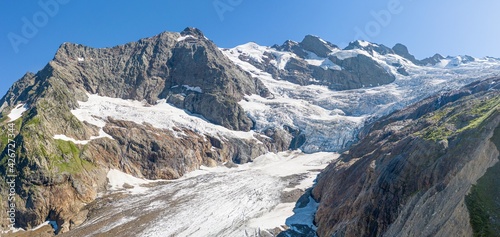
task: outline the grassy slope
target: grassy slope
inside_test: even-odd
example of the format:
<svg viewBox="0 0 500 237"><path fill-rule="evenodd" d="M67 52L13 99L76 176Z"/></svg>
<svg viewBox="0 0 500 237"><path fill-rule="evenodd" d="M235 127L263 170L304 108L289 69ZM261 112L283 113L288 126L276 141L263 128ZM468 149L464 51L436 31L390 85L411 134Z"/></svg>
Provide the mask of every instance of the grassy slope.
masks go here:
<svg viewBox="0 0 500 237"><path fill-rule="evenodd" d="M500 236L500 161L492 167L488 169L484 176L479 179L476 185L471 188L470 194L466 196L466 202L470 215L470 222L473 228L474 236L480 237L487 236ZM500 125L495 130L494 135L491 140L493 141L500 151Z"/></svg>

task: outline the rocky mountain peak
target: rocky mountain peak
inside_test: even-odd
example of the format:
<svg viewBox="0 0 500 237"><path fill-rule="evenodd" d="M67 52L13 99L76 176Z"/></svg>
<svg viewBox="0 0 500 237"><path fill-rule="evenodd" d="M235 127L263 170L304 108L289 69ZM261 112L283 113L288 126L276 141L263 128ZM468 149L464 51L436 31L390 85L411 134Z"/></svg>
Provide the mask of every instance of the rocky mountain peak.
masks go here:
<svg viewBox="0 0 500 237"><path fill-rule="evenodd" d="M187 28L180 33L164 32L152 37L141 39L137 41L109 48L95 48L73 43L65 43L60 46L52 60L36 79L51 78L51 83L65 88L61 90L77 96L77 100L85 100L87 93L116 98L136 100L140 101L144 100L151 104L155 104L159 99L166 99L171 103L178 107L203 116L211 122L236 130L249 130L253 126L252 122L237 103L244 95L255 94L260 94L264 95L269 92L261 82L251 77L249 73L242 70L225 57L214 43L206 39L201 31L195 28ZM7 94L7 100L19 97L19 93L13 93L19 90L30 91L27 86L20 87ZM76 107L76 98L68 98L72 103ZM26 79L22 81L31 81Z"/></svg>
<svg viewBox="0 0 500 237"><path fill-rule="evenodd" d="M392 49L396 54L407 59L416 65L421 65L422 63L418 60L411 54L409 52L408 48L404 45L400 43L397 43Z"/></svg>
<svg viewBox="0 0 500 237"><path fill-rule="evenodd" d="M201 30L198 29L193 27L187 27L180 33L182 36L191 35L197 37L203 38L204 36L204 35Z"/></svg>
<svg viewBox="0 0 500 237"><path fill-rule="evenodd" d="M56 221L62 232L68 231L75 222L81 223L87 215L82 207L94 200L98 191L106 189L106 173L113 168L138 176L153 179L174 179L203 165L212 166L226 162L246 162L271 150L281 151L288 148L292 135L284 132L274 136L254 138L253 132L241 132L252 130L254 123L238 103L245 95L256 94L265 96L269 92L260 80L253 77L229 60L214 43L206 39L198 29L188 28L181 33L167 32L133 42L108 48L97 48L71 43L62 44L51 61L41 70L35 74L29 73L15 83L0 101L0 124L6 126L10 114L16 108L21 115L15 119L17 133L14 139L26 149L19 153L19 179L23 181L18 190L30 190L19 195L18 227L31 228L49 219ZM75 114L74 110L85 110L84 105L93 101L100 105L113 104L111 111L119 108L131 111L143 110L163 115L152 123L139 120L143 114L127 114L126 118L115 119L109 114L91 117L101 122L96 125ZM7 157L6 143L0 142L1 160ZM0 174L5 175L5 166L0 166ZM0 136L2 141L7 137L2 129ZM90 109L86 111L100 111L100 109ZM5 226L5 221L0 221L0 225ZM180 121L172 122L178 116ZM1 184L0 190L7 190ZM52 198L44 199L48 194ZM81 217L78 211L84 211Z"/></svg>
<svg viewBox="0 0 500 237"><path fill-rule="evenodd" d="M423 65L435 65L441 61L442 59L446 59L443 56L437 53L434 56L426 58L422 60L421 61Z"/></svg>
<svg viewBox="0 0 500 237"><path fill-rule="evenodd" d="M304 39L301 41L299 45L305 50L315 53L317 56L322 57L328 57L328 54L332 52L334 49L338 49L338 47L337 46L322 39L316 36L310 35L306 35Z"/></svg>
<svg viewBox="0 0 500 237"><path fill-rule="evenodd" d="M357 41L350 42L349 45L343 50L361 49L365 50L369 52L373 51L378 53L382 55L390 54L394 54L394 51L390 48L382 44L378 44L372 43L365 41L355 40Z"/></svg>
<svg viewBox="0 0 500 237"><path fill-rule="evenodd" d="M281 45L276 44L271 47L280 51L284 51L291 52L293 51L293 48L298 46L298 43L294 41L290 40L287 40Z"/></svg>

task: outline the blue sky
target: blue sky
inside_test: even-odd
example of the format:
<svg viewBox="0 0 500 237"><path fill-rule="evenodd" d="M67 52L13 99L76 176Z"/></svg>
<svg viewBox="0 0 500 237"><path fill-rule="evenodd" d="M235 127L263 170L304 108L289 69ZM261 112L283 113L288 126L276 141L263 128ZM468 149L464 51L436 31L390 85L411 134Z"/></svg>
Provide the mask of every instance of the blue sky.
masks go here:
<svg viewBox="0 0 500 237"><path fill-rule="evenodd" d="M8 88L27 71L35 72L43 68L53 57L55 52L61 43L68 42L78 43L94 47L109 47L152 36L164 31L182 31L187 25L199 28L220 47L231 47L251 41L264 45L280 44L288 39L299 41L307 34L317 35L342 47L359 36L391 47L398 42L404 43L417 58L423 58L438 53L445 55L467 54L478 57L489 56L500 57L500 48L497 43L500 38L499 16L500 0L457 0L453 1L413 0L352 0L348 1L332 0L289 0L285 1L269 0L185 0L181 1L161 0L129 1L67 0L43 0L23 1L5 0L0 2L0 95L4 95Z"/></svg>

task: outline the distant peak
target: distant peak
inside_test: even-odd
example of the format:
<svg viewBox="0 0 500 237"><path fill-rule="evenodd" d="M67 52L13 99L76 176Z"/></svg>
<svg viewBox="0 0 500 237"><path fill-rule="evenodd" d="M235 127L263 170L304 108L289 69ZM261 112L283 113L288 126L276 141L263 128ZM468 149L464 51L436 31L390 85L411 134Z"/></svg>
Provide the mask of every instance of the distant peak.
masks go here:
<svg viewBox="0 0 500 237"><path fill-rule="evenodd" d="M201 30L198 29L193 27L188 27L184 29L180 34L183 36L190 35L200 37L204 37L204 35Z"/></svg>
<svg viewBox="0 0 500 237"><path fill-rule="evenodd" d="M291 52L293 49L293 48L298 46L298 43L294 41L290 40L286 40L282 45L278 45L276 44L271 47L280 51L287 51Z"/></svg>
<svg viewBox="0 0 500 237"><path fill-rule="evenodd" d="M373 44L367 41L359 40L354 40L356 41L351 41L349 44L344 50L359 49L365 48L369 46L373 45Z"/></svg>
<svg viewBox="0 0 500 237"><path fill-rule="evenodd" d="M400 43L397 43L393 48L394 51L399 54L399 53L408 54L409 54L409 50L408 50L407 46L404 45Z"/></svg>
<svg viewBox="0 0 500 237"><path fill-rule="evenodd" d="M441 54L437 53L433 56L431 57L433 58L444 59L444 58Z"/></svg>
<svg viewBox="0 0 500 237"><path fill-rule="evenodd" d="M324 40L317 36L311 35L306 35L304 39L299 43L302 48L308 51L312 52L321 57L327 57L329 53L331 53L334 49L338 49L339 48L335 45Z"/></svg>
<svg viewBox="0 0 500 237"><path fill-rule="evenodd" d="M80 55L79 54L78 52L82 49L86 48L86 46L80 44L65 42L60 45L55 54L54 59L58 59L65 60L63 59L67 57L70 56L76 57Z"/></svg>
<svg viewBox="0 0 500 237"><path fill-rule="evenodd" d="M329 45L330 43L324 40L318 36L312 35L306 35L302 41L301 43L314 42L323 43L321 44Z"/></svg>
<svg viewBox="0 0 500 237"><path fill-rule="evenodd" d="M408 48L404 45L400 43L397 43L392 49L396 54L402 57L407 59L416 65L423 65L423 62L415 58L414 55L410 54Z"/></svg>
<svg viewBox="0 0 500 237"><path fill-rule="evenodd" d="M370 53L373 51L378 53L379 54L383 55L390 54L394 54L394 51L390 48L382 44L371 43L371 42L361 40L357 40L349 43L349 45L343 50L348 50L359 49L364 50Z"/></svg>

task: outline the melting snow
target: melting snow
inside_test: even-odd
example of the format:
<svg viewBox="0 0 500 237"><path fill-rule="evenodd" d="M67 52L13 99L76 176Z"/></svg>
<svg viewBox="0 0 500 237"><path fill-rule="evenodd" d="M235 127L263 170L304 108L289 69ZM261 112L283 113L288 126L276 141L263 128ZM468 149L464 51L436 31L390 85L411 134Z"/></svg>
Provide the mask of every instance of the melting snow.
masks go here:
<svg viewBox="0 0 500 237"><path fill-rule="evenodd" d="M49 225L54 229L57 230L57 223L54 221L46 221L41 224L27 231L21 228L12 228L5 230L0 230L0 234L10 234L20 232L30 232L35 231Z"/></svg>
<svg viewBox="0 0 500 237"><path fill-rule="evenodd" d="M295 225L303 225L308 226L315 230L317 229L315 225L313 224L314 222L314 216L318 208L319 204L310 196L309 197L309 201L306 206L305 206L301 208L297 208L293 210L294 214L286 220L286 225L291 227L293 229L300 233L301 231L297 229L296 229Z"/></svg>
<svg viewBox="0 0 500 237"><path fill-rule="evenodd" d="M336 70L341 70L343 69L339 66L333 63L330 59L326 58L322 58L313 53L308 51L308 55L306 59L305 60L308 64L321 67L322 68L325 70L329 69Z"/></svg>
<svg viewBox="0 0 500 237"><path fill-rule="evenodd" d="M296 57L294 53L286 52L279 51L269 47L264 47L252 42L246 44L238 46L235 48L227 50L226 54L230 54L234 57L244 56L249 58L249 59L259 63L263 63L264 59L268 59L269 56L265 54L267 53L273 55L275 59L270 60L269 62L276 67L281 70L283 70L290 59Z"/></svg>
<svg viewBox="0 0 500 237"><path fill-rule="evenodd" d="M184 85L182 86L188 90L193 91L200 93L202 93L202 89L199 87L193 87L188 85Z"/></svg>
<svg viewBox="0 0 500 237"><path fill-rule="evenodd" d="M108 180L108 184L111 188L109 189L115 191L119 190L123 190L125 188L124 185L129 185L134 187L132 188L127 190L131 193L136 194L143 193L149 188L143 187L141 187L141 185L150 183L155 181L137 178L131 175L115 169L110 169L107 175Z"/></svg>
<svg viewBox="0 0 500 237"><path fill-rule="evenodd" d="M13 109L12 110L8 116L10 119L9 123L10 122L14 121L22 117L22 115L26 110L27 112L28 107L24 104L19 104Z"/></svg>
<svg viewBox="0 0 500 237"><path fill-rule="evenodd" d="M164 129L168 129L178 135L183 135L183 133L175 131L173 127L180 128L186 128L202 135L206 134L218 137L232 137L249 140L252 139L258 140L253 136L256 134L254 131L246 132L230 130L224 127L217 125L211 123L199 116L189 114L185 111L166 103L165 100L161 100L155 105L151 106L147 106L145 102L107 97L103 97L96 94L92 95L88 94L88 102L79 102L79 108L71 111L80 121L86 121L101 128L105 126L108 116L118 120L131 121L140 124L148 123L157 128Z"/></svg>
<svg viewBox="0 0 500 237"><path fill-rule="evenodd" d="M366 41L360 40L358 40L359 45L362 47L366 47L370 45L371 45L371 43Z"/></svg>
<svg viewBox="0 0 500 237"><path fill-rule="evenodd" d="M344 60L350 58L356 57L361 54L362 55L364 55L368 57L371 57L371 55L369 55L369 53L361 49L353 49L351 50L344 50L335 52L331 54L341 60Z"/></svg>
<svg viewBox="0 0 500 237"><path fill-rule="evenodd" d="M99 131L99 135L97 136L91 136L89 140L77 140L73 138L68 137L65 135L59 134L54 136L54 137L52 138L66 141L70 141L76 144L79 144L84 145L93 140L106 137L114 140L114 138L108 134L104 132L102 128Z"/></svg>
<svg viewBox="0 0 500 237"><path fill-rule="evenodd" d="M70 141L76 144L80 144L84 145L88 143L90 141L88 140L76 140L73 138L68 137L65 135L54 135L53 139L54 138L55 139L67 141Z"/></svg>
<svg viewBox="0 0 500 237"><path fill-rule="evenodd" d="M183 41L187 39L197 39L197 37L190 35L185 35L187 36L182 36L178 38L177 37L177 42Z"/></svg>
<svg viewBox="0 0 500 237"><path fill-rule="evenodd" d="M89 226L102 226L90 235L104 235L108 232L118 228L133 231L141 230L136 236L162 237L167 236L245 236L245 233L254 233L259 230L272 229L285 225L285 221L293 214L294 203L281 203L280 197L290 183L284 178L293 175L305 175L314 173L327 166L329 162L337 158L339 154L333 153L304 154L299 151L289 151L276 154L269 153L256 158L254 162L241 165L235 168L218 167L210 168L204 167L198 171L192 172L180 179L158 184L146 190L137 190L142 195L131 195L123 199L108 203L109 209L101 215L92 217L77 229L85 230ZM118 189L122 187L124 183L133 184L139 186L151 181L131 177L117 170L111 170L108 174L110 185ZM125 212L127 217L122 217Z"/></svg>

